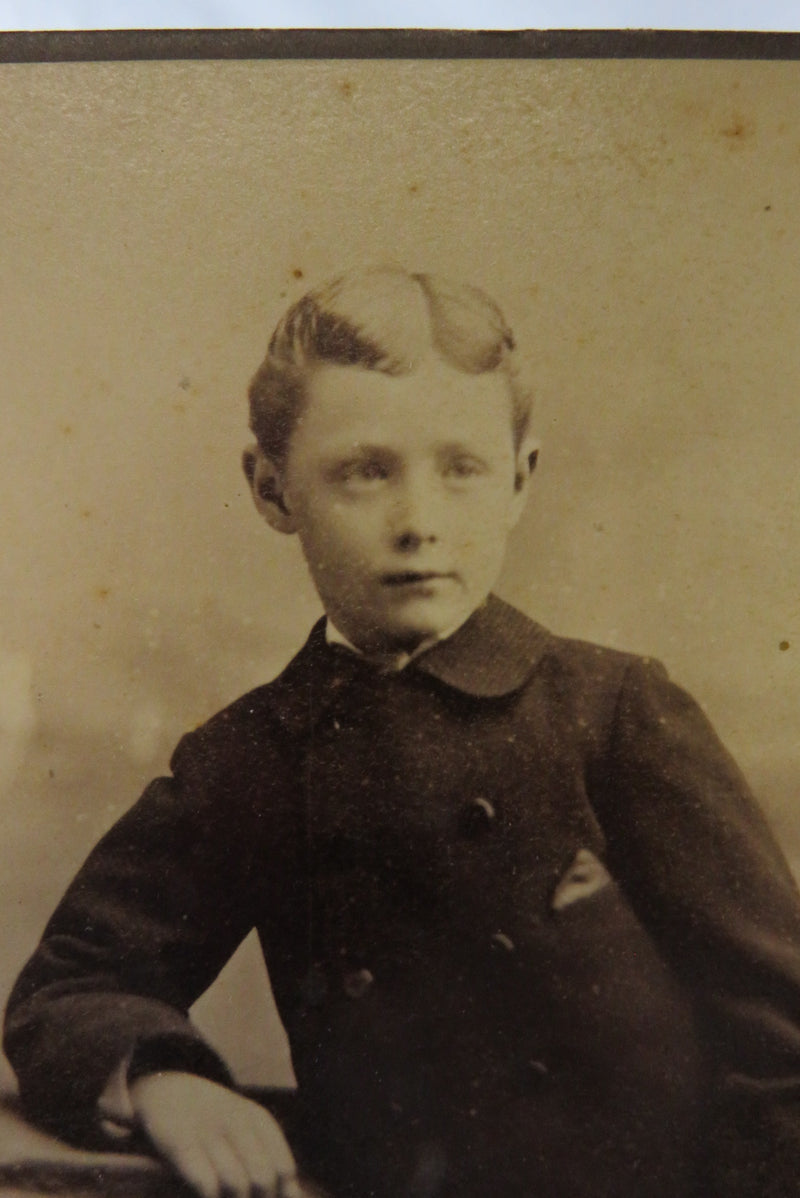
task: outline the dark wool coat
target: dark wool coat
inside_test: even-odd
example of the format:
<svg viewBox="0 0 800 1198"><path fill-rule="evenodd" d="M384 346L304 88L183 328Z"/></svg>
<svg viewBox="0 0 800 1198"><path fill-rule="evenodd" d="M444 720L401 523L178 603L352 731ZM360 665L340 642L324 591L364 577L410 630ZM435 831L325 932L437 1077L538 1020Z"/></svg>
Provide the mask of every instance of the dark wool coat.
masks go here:
<svg viewBox="0 0 800 1198"><path fill-rule="evenodd" d="M398 673L382 674L344 649L326 644L322 623L280 678L240 699L179 743L169 777L158 779L92 853L51 920L8 1005L6 1043L29 1112L64 1134L86 1136L98 1125L97 1098L117 1065L134 1049L134 1068L181 1067L227 1081L226 1069L188 1021L187 1012L253 925L258 929L280 1013L289 1037L306 1133L301 1153L336 1195L393 1198L684 1198L689 1194L787 1198L800 1192L800 908L792 880L740 775L694 702L654 662L551 635L494 597L456 633Z"/></svg>

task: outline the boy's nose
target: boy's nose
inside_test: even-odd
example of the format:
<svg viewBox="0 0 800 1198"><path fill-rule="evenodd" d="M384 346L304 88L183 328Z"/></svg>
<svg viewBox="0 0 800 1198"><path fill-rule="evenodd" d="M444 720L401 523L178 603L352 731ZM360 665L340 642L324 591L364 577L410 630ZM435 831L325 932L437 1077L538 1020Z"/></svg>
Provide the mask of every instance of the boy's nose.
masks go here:
<svg viewBox="0 0 800 1198"><path fill-rule="evenodd" d="M436 541L435 525L432 498L425 487L408 483L394 496L391 517L392 540L397 548L408 553L426 543L430 543Z"/></svg>
<svg viewBox="0 0 800 1198"><path fill-rule="evenodd" d="M437 537L432 533L423 534L409 529L395 536L395 543L398 549L404 552L412 551L418 548L425 543L434 543Z"/></svg>

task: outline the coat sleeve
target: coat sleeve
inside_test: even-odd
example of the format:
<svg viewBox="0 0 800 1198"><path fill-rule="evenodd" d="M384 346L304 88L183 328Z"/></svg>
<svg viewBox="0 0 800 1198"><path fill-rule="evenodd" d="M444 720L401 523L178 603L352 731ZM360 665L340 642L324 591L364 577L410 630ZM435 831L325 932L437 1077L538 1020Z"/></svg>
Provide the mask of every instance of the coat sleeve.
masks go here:
<svg viewBox="0 0 800 1198"><path fill-rule="evenodd" d="M181 1068L229 1083L228 1070L189 1021L188 1009L214 978L253 924L248 851L254 839L224 760L216 763L201 733L185 738L173 758L173 776L155 779L138 802L98 844L70 886L47 927L38 948L17 981L7 1006L4 1048L18 1076L22 1101L29 1114L58 1134L92 1144L101 1136L97 1102L113 1071L128 1057L134 1069Z"/></svg>
<svg viewBox="0 0 800 1198"><path fill-rule="evenodd" d="M660 664L638 660L629 667L620 691L607 759L593 800L608 842L609 862L642 920L697 999L701 1033L712 1068L714 1120L708 1131L708 1161L711 1172L705 1192L727 1198L789 1198L800 1193L800 901L792 876L745 781L696 703L668 679Z"/></svg>

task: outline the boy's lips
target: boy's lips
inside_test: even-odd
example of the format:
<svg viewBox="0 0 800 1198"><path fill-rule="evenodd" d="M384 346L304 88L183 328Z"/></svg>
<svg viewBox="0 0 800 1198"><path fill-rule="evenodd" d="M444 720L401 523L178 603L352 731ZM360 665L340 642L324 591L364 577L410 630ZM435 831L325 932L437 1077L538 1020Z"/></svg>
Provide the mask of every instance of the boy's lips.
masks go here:
<svg viewBox="0 0 800 1198"><path fill-rule="evenodd" d="M383 585L391 587L398 587L420 585L441 580L452 580L456 577L452 572L438 571L422 571L404 570L387 572L380 576L380 580Z"/></svg>

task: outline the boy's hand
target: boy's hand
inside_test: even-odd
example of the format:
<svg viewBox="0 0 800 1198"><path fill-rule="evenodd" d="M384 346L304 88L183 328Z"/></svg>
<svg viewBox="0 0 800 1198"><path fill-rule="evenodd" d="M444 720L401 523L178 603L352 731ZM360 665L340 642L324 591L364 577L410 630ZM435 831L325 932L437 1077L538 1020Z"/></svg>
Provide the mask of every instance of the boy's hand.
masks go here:
<svg viewBox="0 0 800 1198"><path fill-rule="evenodd" d="M276 1120L260 1105L216 1083L189 1073L169 1071L140 1076L130 1086L131 1101L139 1122L155 1148L203 1198L300 1198L303 1192L296 1178L296 1166L290 1149Z"/></svg>

